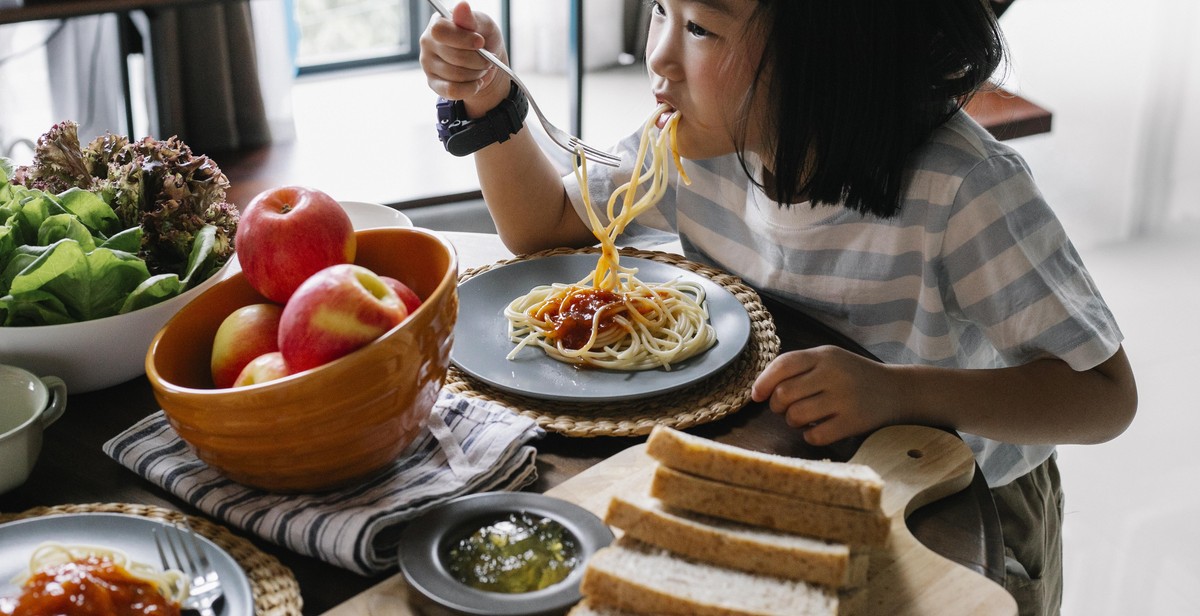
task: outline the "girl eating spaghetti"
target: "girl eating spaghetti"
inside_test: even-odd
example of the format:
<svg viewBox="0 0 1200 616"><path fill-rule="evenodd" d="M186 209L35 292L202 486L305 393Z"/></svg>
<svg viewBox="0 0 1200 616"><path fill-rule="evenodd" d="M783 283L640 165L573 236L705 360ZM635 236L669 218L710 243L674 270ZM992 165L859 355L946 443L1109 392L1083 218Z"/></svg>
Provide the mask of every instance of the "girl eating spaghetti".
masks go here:
<svg viewBox="0 0 1200 616"><path fill-rule="evenodd" d="M951 427L970 445L997 502L1008 556L1006 585L1025 614L1055 614L1061 602L1062 493L1054 457L1055 445L1101 443L1122 434L1136 413L1136 387L1115 320L1018 152L997 141L962 111L963 101L986 82L1003 60L1003 41L993 14L983 0L933 0L917 3L817 0L663 0L653 2L646 57L655 102L666 106L655 121L659 129L677 115L675 154L682 158L657 202L624 227L621 240L630 243L666 232L678 235L687 258L728 271L768 295L813 316L867 348L879 362L831 346L782 353L757 379L752 394L798 430L797 437L819 446L900 422ZM480 144L474 155L485 200L505 244L515 253L596 243L590 217L609 223L604 201L584 195L609 195L633 177L640 131L615 146L625 162L619 170L594 164L563 179L527 130L515 126L509 135ZM474 52L481 47L506 57L495 21L459 3L451 20L434 17L421 40L421 62L431 88L472 121L521 102L508 80Z"/></svg>

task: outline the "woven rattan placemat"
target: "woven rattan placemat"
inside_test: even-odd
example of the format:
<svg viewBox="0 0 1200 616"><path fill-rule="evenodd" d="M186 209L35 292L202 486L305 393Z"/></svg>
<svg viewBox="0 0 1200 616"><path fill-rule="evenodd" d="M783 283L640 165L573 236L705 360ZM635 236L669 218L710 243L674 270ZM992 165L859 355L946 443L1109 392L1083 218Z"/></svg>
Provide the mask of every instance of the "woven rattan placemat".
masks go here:
<svg viewBox="0 0 1200 616"><path fill-rule="evenodd" d="M750 401L750 389L756 377L779 352L780 344L773 319L756 292L737 277L670 253L622 248L621 255L666 263L707 278L730 292L745 306L751 322L751 333L746 349L729 367L701 382L683 390L640 399L596 404L524 397L494 388L451 366L446 378L446 390L496 402L533 419L544 429L574 437L619 436L647 435L657 424L681 429L714 421L739 410ZM563 254L598 254L598 248L556 249L521 256L466 271L459 278L460 283L488 270L521 261Z"/></svg>
<svg viewBox="0 0 1200 616"><path fill-rule="evenodd" d="M179 512L155 506L118 503L102 503L40 507L17 513L0 513L0 523L29 518L63 514L92 513L116 513L149 518L170 523L186 522L194 530L225 550L245 572L249 579L255 602L257 616L297 616L301 614L302 602L298 583L291 571L272 556L261 551L249 541L235 535L224 527L203 518L189 516Z"/></svg>

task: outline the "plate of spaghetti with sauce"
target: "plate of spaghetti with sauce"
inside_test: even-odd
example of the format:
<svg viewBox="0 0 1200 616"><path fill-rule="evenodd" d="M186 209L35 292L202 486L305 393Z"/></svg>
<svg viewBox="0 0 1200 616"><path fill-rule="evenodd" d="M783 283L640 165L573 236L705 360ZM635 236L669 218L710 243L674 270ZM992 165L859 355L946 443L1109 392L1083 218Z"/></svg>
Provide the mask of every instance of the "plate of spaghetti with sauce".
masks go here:
<svg viewBox="0 0 1200 616"><path fill-rule="evenodd" d="M706 378L728 366L741 353L750 336L750 318L739 300L723 287L694 272L653 260L623 258L616 240L637 216L655 206L666 192L672 159L682 181L690 184L675 147L679 113L672 114L658 131L657 122L669 108L661 104L644 124L630 180L612 191L604 210L608 220L602 222L587 190L581 192L589 227L599 243L595 254L557 255L517 262L468 279L459 286L460 310L451 361L463 372L500 390L540 399L603 401L628 400L668 393ZM574 172L580 187L588 187L586 158L578 149ZM531 289L514 297L514 289Z"/></svg>
<svg viewBox="0 0 1200 616"><path fill-rule="evenodd" d="M612 369L565 362L551 357L541 348L528 344L521 348L512 340L505 310L513 301L517 290L558 283L570 285L584 278L596 267L597 254L582 252L547 256L517 261L486 270L463 281L459 287L459 315L450 359L460 371L495 388L518 395L549 400L592 402L631 400L668 393L702 381L729 366L743 352L751 332L750 318L742 302L725 288L706 277L668 263L640 257L622 257L621 265L636 268L638 277L644 281L688 283L702 290L707 319L715 334L714 343L697 354L666 367L635 370Z"/></svg>
<svg viewBox="0 0 1200 616"><path fill-rule="evenodd" d="M93 600L106 602L132 596L137 604L145 603L145 591L133 595L125 589L148 583L165 589L160 593L175 603L185 595L172 597L166 590L180 574L172 570L163 571L153 536L154 530L166 526L160 521L138 516L110 513L78 513L25 518L0 524L0 614L11 614L18 600L40 599L46 595L64 595L56 598L71 598L82 613L95 613L96 605L85 605L94 592L107 589L105 596ZM218 616L254 614L255 598L246 574L230 554L202 535L199 543L222 581L224 598L215 605ZM54 587L43 593L35 586L26 586L27 582L39 583L43 578ZM69 578L82 580L75 589L64 580L63 565L71 571ZM105 579L104 584L91 584L92 579ZM151 613L179 613L159 610Z"/></svg>

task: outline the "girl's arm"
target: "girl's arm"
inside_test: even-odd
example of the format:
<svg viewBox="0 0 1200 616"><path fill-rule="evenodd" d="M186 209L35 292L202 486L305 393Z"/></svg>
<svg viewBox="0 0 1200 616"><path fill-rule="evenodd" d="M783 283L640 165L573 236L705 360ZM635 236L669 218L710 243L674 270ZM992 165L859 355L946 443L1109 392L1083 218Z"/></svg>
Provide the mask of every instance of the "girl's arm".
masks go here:
<svg viewBox="0 0 1200 616"><path fill-rule="evenodd" d="M483 195L499 234L509 250L517 255L560 246L581 247L598 241L571 206L565 187L554 166L526 128L505 142L488 146L475 154L475 161Z"/></svg>
<svg viewBox="0 0 1200 616"><path fill-rule="evenodd" d="M813 445L825 445L847 437L863 434L888 424L907 423L942 426L1000 441L1017 444L1089 444L1107 441L1123 433L1134 417L1137 404L1136 383L1122 347L1109 359L1090 370L1076 371L1059 359L1041 359L1016 367L993 369L954 369L915 365L884 365L836 347L821 347L782 354L761 373L751 391L755 401L769 400L772 411L785 414L789 425L805 429L804 438Z"/></svg>
<svg viewBox="0 0 1200 616"><path fill-rule="evenodd" d="M526 126L506 142L491 144L474 154L483 196L503 241L510 250L518 254L560 246L582 246L595 242L590 231L571 206L561 178ZM464 1L453 8L453 21L435 15L421 38L421 63L431 89L445 98L463 101L468 117L480 118L501 103L510 90L510 80L476 52L485 47L507 62L497 25L485 14L473 12Z"/></svg>

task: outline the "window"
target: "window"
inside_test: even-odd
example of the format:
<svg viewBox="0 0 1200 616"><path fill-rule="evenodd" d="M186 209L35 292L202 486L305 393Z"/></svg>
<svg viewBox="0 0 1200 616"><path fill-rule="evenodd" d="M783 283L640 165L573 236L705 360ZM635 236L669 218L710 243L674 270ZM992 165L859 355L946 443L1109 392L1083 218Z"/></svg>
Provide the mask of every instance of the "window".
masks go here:
<svg viewBox="0 0 1200 616"><path fill-rule="evenodd" d="M416 60L419 51L417 41L429 17L429 9L424 0L290 0L293 6L296 47L296 64L301 74L383 63Z"/></svg>

